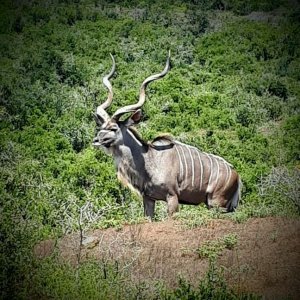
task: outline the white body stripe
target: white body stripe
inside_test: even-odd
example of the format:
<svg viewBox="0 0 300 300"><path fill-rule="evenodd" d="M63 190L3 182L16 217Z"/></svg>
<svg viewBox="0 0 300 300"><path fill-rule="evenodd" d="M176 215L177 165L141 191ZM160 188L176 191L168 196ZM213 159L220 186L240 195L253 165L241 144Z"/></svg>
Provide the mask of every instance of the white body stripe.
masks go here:
<svg viewBox="0 0 300 300"><path fill-rule="evenodd" d="M230 173L228 177L228 179L224 187L224 191L226 189L228 184L229 184L231 177L231 172L232 174L231 168L229 165L229 173Z"/></svg>
<svg viewBox="0 0 300 300"><path fill-rule="evenodd" d="M206 154L209 159L210 163L210 175L207 187L207 191L205 192L211 193L210 188L210 183L212 175L212 160L209 154L208 154L204 152L202 153Z"/></svg>
<svg viewBox="0 0 300 300"><path fill-rule="evenodd" d="M199 190L201 191L203 179L203 166L199 151L197 151L198 159L199 157L200 167L201 176L200 179L201 177L200 181L200 185Z"/></svg>
<svg viewBox="0 0 300 300"><path fill-rule="evenodd" d="M230 181L231 173L232 173L231 168L233 167L232 164L228 163L225 159L219 156L213 154L209 154L216 159L216 160L218 164L218 160L221 160L224 164L226 168L226 173L225 184L223 189L224 191L227 187ZM216 185L218 181L218 177L217 180ZM219 169L218 170L218 175L219 173ZM219 167L219 165L217 166Z"/></svg>
<svg viewBox="0 0 300 300"><path fill-rule="evenodd" d="M190 148L194 149L196 151L198 158L200 166L200 183L199 190L201 191L203 181L203 177L204 171L203 164L200 156L200 152L196 147L190 146Z"/></svg>
<svg viewBox="0 0 300 300"><path fill-rule="evenodd" d="M194 185L194 161L192 156L190 147L187 146L189 153L191 161L192 175L192 188Z"/></svg>
<svg viewBox="0 0 300 300"><path fill-rule="evenodd" d="M222 157L204 152L201 152L195 147L176 141L175 148L180 161L180 175L183 181L187 179L189 167L191 170L192 175L191 182L192 188L195 184L195 163L193 154L191 149L195 150L197 154L200 166L200 183L199 190L201 191L204 181L204 168L206 164L202 159L201 154L206 155L209 161L209 177L205 193L212 193L214 188L216 188L220 179L220 175L223 179L224 174L220 172L223 163L226 170L226 175L225 177L223 190L227 190L226 189L230 182L232 173L232 168L233 166L229 163ZM191 163L189 163L188 159L185 152L185 148L188 150ZM178 146L180 149L179 151Z"/></svg>
<svg viewBox="0 0 300 300"><path fill-rule="evenodd" d="M142 147L142 144L135 136L131 131L131 130L128 129L127 131L130 135L137 143L138 145Z"/></svg>
<svg viewBox="0 0 300 300"><path fill-rule="evenodd" d="M228 169L229 171L230 168L228 164L225 164L226 170L226 175L225 182L227 183L229 173ZM225 184L223 189L224 191L225 188Z"/></svg>
<svg viewBox="0 0 300 300"><path fill-rule="evenodd" d="M209 154L212 156L216 158L217 159L221 160L222 161L231 167L234 167L232 165L223 158L219 156L213 154Z"/></svg>
<svg viewBox="0 0 300 300"><path fill-rule="evenodd" d="M219 176L220 167L219 164L218 159L215 159L215 160L217 164L217 173L215 181L216 181L215 187L217 187Z"/></svg>
<svg viewBox="0 0 300 300"><path fill-rule="evenodd" d="M183 178L183 165L182 161L181 156L177 148L176 144L174 145L179 159L180 167L180 177L182 181Z"/></svg>
<svg viewBox="0 0 300 300"><path fill-rule="evenodd" d="M181 151L184 159L185 167L185 178L187 176L188 172L187 162L185 154L182 146L180 146Z"/></svg>

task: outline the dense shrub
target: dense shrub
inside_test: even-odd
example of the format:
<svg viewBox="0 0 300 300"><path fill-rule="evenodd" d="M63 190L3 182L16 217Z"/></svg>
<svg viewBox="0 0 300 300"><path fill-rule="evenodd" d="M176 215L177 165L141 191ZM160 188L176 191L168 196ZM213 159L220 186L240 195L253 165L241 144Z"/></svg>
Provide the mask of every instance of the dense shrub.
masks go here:
<svg viewBox="0 0 300 300"><path fill-rule="evenodd" d="M74 270L66 266L61 272L57 265L36 265L30 254L33 246L38 240L59 236L67 232L95 227L106 227L139 220L142 215L141 202L117 182L112 159L91 147L95 126L91 114L97 105L106 99L107 92L101 80L111 67L109 53L113 53L117 62L117 72L112 81L115 97L110 113L120 106L134 102L137 98L140 85L146 77L161 70L166 59L167 51L171 49L172 69L165 79L151 84L147 91L147 100L144 106L144 120L138 129L145 139L153 139L157 134L168 132L180 140L191 144L207 152L222 156L236 167L243 179L243 204L253 216L259 204L260 178L269 178L274 167L299 168L299 116L300 78L299 65L300 55L298 10L289 11L289 4L285 3L275 25L262 20L252 21L242 16L256 10L269 11L279 7L282 1L231 0L183 1L176 0L160 1L51 0L47 1L0 1L0 168L0 234L1 296L14 298L27 297L25 285L34 277L40 285L35 292L40 296L61 298L64 288L56 277L56 271L74 291L74 296L78 295L76 288L78 282L84 286L95 269L83 265L82 273L74 277ZM203 295L207 282L196 291L183 282L170 299L187 292L193 295ZM78 221L83 208L92 217L84 224ZM36 292L45 285L50 289L46 295ZM283 210L285 206L277 199L273 204ZM217 285L216 298L221 287ZM272 209L271 214L280 210ZM282 196L270 193L275 197Z"/></svg>

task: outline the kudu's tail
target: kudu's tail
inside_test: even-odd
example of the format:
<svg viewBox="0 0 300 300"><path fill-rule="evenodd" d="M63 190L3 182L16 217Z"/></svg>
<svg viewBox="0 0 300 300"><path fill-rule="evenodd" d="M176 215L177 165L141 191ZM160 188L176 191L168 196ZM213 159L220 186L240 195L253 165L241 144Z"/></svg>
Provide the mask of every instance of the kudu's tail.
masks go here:
<svg viewBox="0 0 300 300"><path fill-rule="evenodd" d="M239 177L238 186L236 190L229 203L229 205L227 209L228 212L233 212L237 208L238 204L241 199L242 182L240 178Z"/></svg>

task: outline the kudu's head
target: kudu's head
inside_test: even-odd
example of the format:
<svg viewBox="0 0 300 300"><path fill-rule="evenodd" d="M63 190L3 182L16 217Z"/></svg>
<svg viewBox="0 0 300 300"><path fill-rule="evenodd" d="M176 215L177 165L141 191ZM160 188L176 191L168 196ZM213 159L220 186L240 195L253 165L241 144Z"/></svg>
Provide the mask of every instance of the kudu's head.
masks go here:
<svg viewBox="0 0 300 300"><path fill-rule="evenodd" d="M108 91L108 96L106 101L102 104L98 106L94 115L96 123L100 128L95 137L93 143L94 147L102 147L108 150L113 147L124 143L124 136L127 131L128 127L138 123L141 119L141 109L145 101L146 93L145 93L147 85L151 82L161 78L165 76L170 68L170 50L169 53L166 64L164 69L161 73L149 76L143 82L140 89L139 101L135 104L130 105L123 107L119 109L110 117L106 110L110 106L112 102L113 97L113 93L112 86L109 80L113 75L115 71L115 61L113 56L111 55L113 65L110 73L103 78L103 84L107 87ZM131 113L129 117L124 120L119 120L123 115L128 113Z"/></svg>

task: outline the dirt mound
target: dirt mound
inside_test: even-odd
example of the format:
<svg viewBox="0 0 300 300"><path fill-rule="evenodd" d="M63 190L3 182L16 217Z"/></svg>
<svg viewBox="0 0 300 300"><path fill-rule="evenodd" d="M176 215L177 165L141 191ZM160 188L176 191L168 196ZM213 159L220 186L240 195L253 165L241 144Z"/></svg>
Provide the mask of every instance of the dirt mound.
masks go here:
<svg viewBox="0 0 300 300"><path fill-rule="evenodd" d="M100 259L104 262L109 261L119 261L121 269L129 270L133 280L162 280L171 287L177 284L179 275L186 278L196 285L208 269L208 259L199 257L199 248L211 241L217 241L228 235L235 236L237 243L232 249L223 249L217 259L217 265L224 267L226 278L230 286L239 291L246 291L264 295L266 299L278 299L283 298L298 299L300 291L300 219L269 218L251 219L240 225L228 220L211 220L204 226L192 229L187 229L178 221L170 220L163 222L141 224L124 226L121 230L112 229L92 231L83 241L83 245L80 249L80 240L76 234L66 236L58 241L57 245L61 258L76 264L78 260L79 248L81 259L91 258ZM37 256L43 257L49 254L54 248L54 242L46 241L37 246L35 250Z"/></svg>

